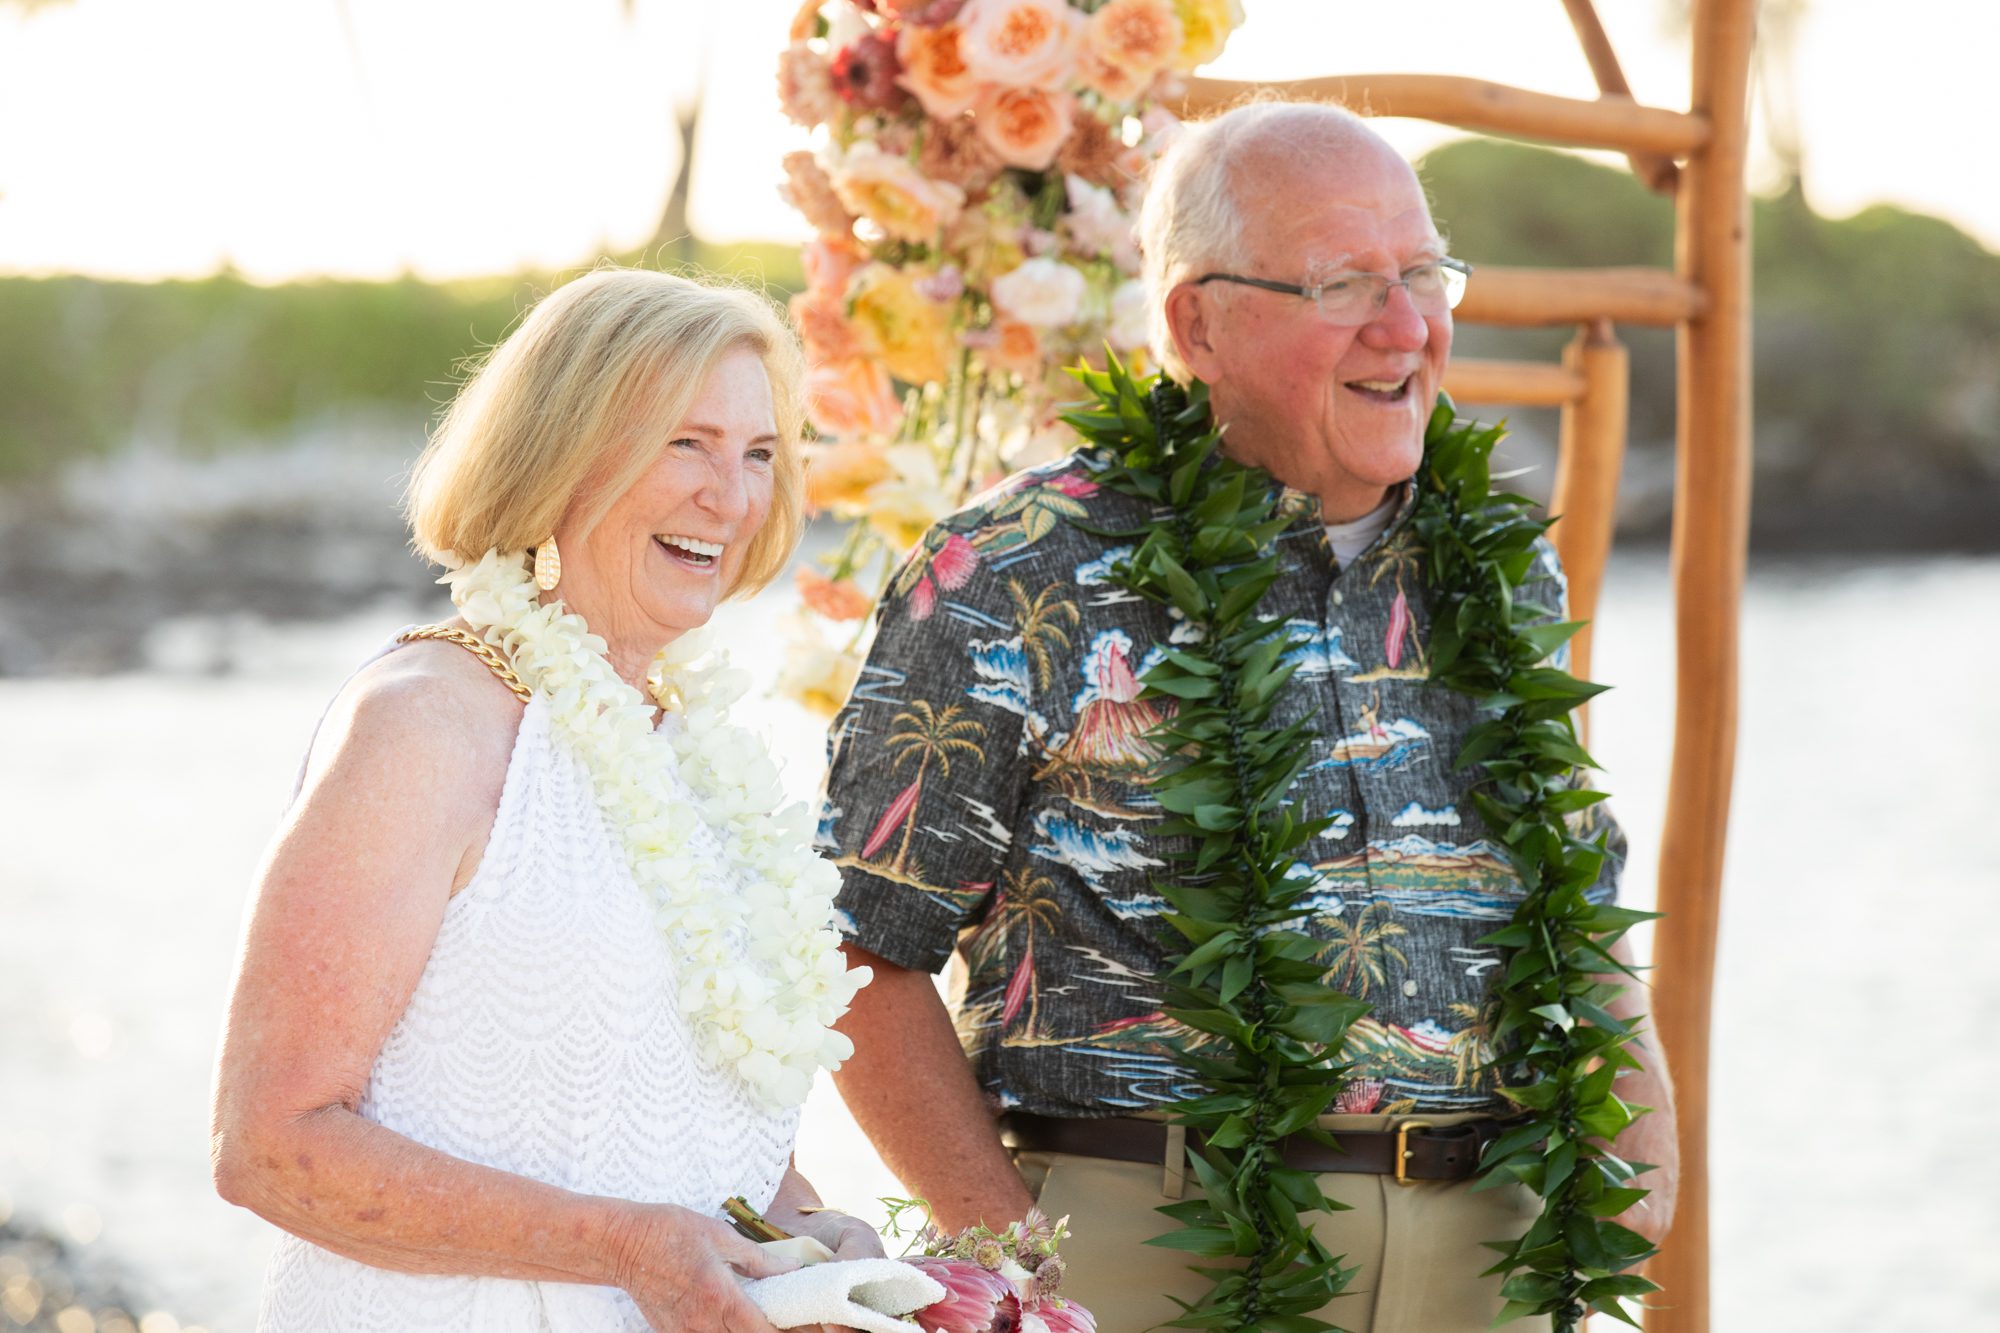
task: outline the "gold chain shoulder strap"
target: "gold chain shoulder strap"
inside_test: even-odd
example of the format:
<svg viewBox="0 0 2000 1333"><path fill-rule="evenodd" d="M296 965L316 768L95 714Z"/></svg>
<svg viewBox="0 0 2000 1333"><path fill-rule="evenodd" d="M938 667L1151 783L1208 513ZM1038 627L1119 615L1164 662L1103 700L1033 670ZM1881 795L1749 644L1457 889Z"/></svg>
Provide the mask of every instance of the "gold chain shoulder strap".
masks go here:
<svg viewBox="0 0 2000 1333"><path fill-rule="evenodd" d="M398 642L409 642L422 639L449 641L464 648L477 658L524 703L532 698L533 690L522 681L508 662L498 651L469 631L448 625L424 625L407 630L398 636Z"/></svg>

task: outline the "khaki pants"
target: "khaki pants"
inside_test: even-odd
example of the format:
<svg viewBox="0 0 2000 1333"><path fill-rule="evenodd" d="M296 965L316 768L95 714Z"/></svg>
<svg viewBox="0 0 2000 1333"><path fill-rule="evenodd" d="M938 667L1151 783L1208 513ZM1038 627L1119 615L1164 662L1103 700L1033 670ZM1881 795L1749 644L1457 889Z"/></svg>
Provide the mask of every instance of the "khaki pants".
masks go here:
<svg viewBox="0 0 2000 1333"><path fill-rule="evenodd" d="M1467 1183L1423 1182L1401 1186L1390 1176L1344 1173L1321 1176L1321 1187L1350 1210L1316 1215L1315 1232L1331 1252L1358 1269L1343 1294L1317 1314L1353 1333L1481 1333L1501 1307L1498 1278L1478 1276L1498 1257L1481 1242L1519 1237L1538 1215L1539 1201L1524 1187L1499 1187L1472 1194ZM1063 1289L1095 1314L1100 1333L1139 1333L1180 1315L1169 1295L1192 1302L1206 1292L1209 1283L1186 1269L1190 1261L1214 1267L1217 1263L1143 1243L1176 1225L1153 1209L1169 1201L1163 1166L1067 1155L1016 1152L1016 1166L1050 1218L1069 1217L1070 1235L1061 1246L1066 1265ZM1378 1115L1323 1117L1322 1126L1334 1132L1392 1129L1397 1119ZM1546 1318L1510 1323L1508 1332L1537 1333L1550 1327ZM1422 1118L1441 1127L1470 1117L1428 1114ZM1189 1176L1186 1197L1199 1197L1199 1187Z"/></svg>

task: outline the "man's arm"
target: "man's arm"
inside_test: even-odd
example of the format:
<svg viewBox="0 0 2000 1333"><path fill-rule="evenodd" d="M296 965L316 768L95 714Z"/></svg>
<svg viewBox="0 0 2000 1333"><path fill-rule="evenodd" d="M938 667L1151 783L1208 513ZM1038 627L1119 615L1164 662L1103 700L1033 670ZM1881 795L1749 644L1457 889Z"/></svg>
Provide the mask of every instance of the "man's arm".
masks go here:
<svg viewBox="0 0 2000 1333"><path fill-rule="evenodd" d="M1676 1115L1672 1079L1650 1019L1629 1048L1642 1065L1618 1078L1614 1091L1623 1102L1654 1108L1651 1113L1641 1116L1614 1139L1612 1150L1627 1161L1653 1164L1656 1169L1639 1175L1631 1183L1652 1192L1617 1220L1658 1245L1670 1229L1676 1205L1679 1164ZM1614 1017L1627 1020L1649 1013L1650 987L1623 977L1613 977L1628 987L1608 1008ZM1628 941L1622 938L1610 950L1615 958L1629 966L1633 961Z"/></svg>
<svg viewBox="0 0 2000 1333"><path fill-rule="evenodd" d="M1023 1216L1034 1203L998 1137L990 1110L961 1048L953 1024L929 974L895 965L851 944L843 946L850 964L874 968L874 980L860 991L838 1028L853 1041L856 1050L835 1075L836 1085L855 1118L904 1187L930 1203L938 1224L950 1232L981 1222L996 1229Z"/></svg>

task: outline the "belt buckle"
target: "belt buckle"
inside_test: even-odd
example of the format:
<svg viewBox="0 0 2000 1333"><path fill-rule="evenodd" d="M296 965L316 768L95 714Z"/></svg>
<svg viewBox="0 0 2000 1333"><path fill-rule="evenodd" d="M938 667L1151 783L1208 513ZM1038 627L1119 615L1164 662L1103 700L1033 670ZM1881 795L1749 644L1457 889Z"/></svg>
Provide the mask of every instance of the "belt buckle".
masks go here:
<svg viewBox="0 0 2000 1333"><path fill-rule="evenodd" d="M1398 1123L1395 1130L1394 1155L1394 1181L1401 1186L1414 1186L1420 1182L1409 1178L1407 1172L1407 1165L1414 1152L1408 1147L1408 1135L1413 1130L1435 1128L1433 1122L1417 1119L1410 1119Z"/></svg>

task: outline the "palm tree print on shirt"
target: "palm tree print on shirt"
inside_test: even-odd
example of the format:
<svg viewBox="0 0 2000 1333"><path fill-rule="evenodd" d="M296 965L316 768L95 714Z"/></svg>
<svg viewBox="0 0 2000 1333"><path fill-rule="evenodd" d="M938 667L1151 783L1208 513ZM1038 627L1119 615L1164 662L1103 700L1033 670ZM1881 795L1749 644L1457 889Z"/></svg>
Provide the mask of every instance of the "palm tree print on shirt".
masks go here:
<svg viewBox="0 0 2000 1333"><path fill-rule="evenodd" d="M1055 679L1056 653L1071 648L1070 633L1063 628L1064 622L1073 629L1080 624L1080 612L1075 600L1057 598L1062 584L1051 584L1032 596L1019 580L1009 578L1008 589L1023 649L1034 669L1039 687L1047 690Z"/></svg>
<svg viewBox="0 0 2000 1333"><path fill-rule="evenodd" d="M1317 955L1331 964L1325 978L1328 984L1359 999L1366 998L1371 984L1387 984L1387 959L1392 959L1407 969L1409 965L1406 955L1388 940L1409 934L1405 927L1389 919L1394 911L1392 904L1374 901L1362 909L1350 922L1344 914L1318 918L1331 934Z"/></svg>
<svg viewBox="0 0 2000 1333"><path fill-rule="evenodd" d="M959 753L983 761L984 724L963 716L964 709L955 703L937 711L928 701L917 700L893 717L891 731L885 743L893 755L892 766L899 773L913 756L918 761L914 779L893 798L871 832L860 853L863 861L873 860L900 829L902 835L891 867L897 874L909 874L907 861L925 777L934 762L940 777L950 778L952 756Z"/></svg>
<svg viewBox="0 0 2000 1333"><path fill-rule="evenodd" d="M1034 958L1038 936L1053 934L1061 919L1061 909L1052 878L1025 867L1007 872L988 916L982 921L967 946L968 966L981 972L1003 963L1020 940L1019 958L1004 990L998 1025L1004 1032L1026 1008L1025 1038L1039 1035L1039 979Z"/></svg>

